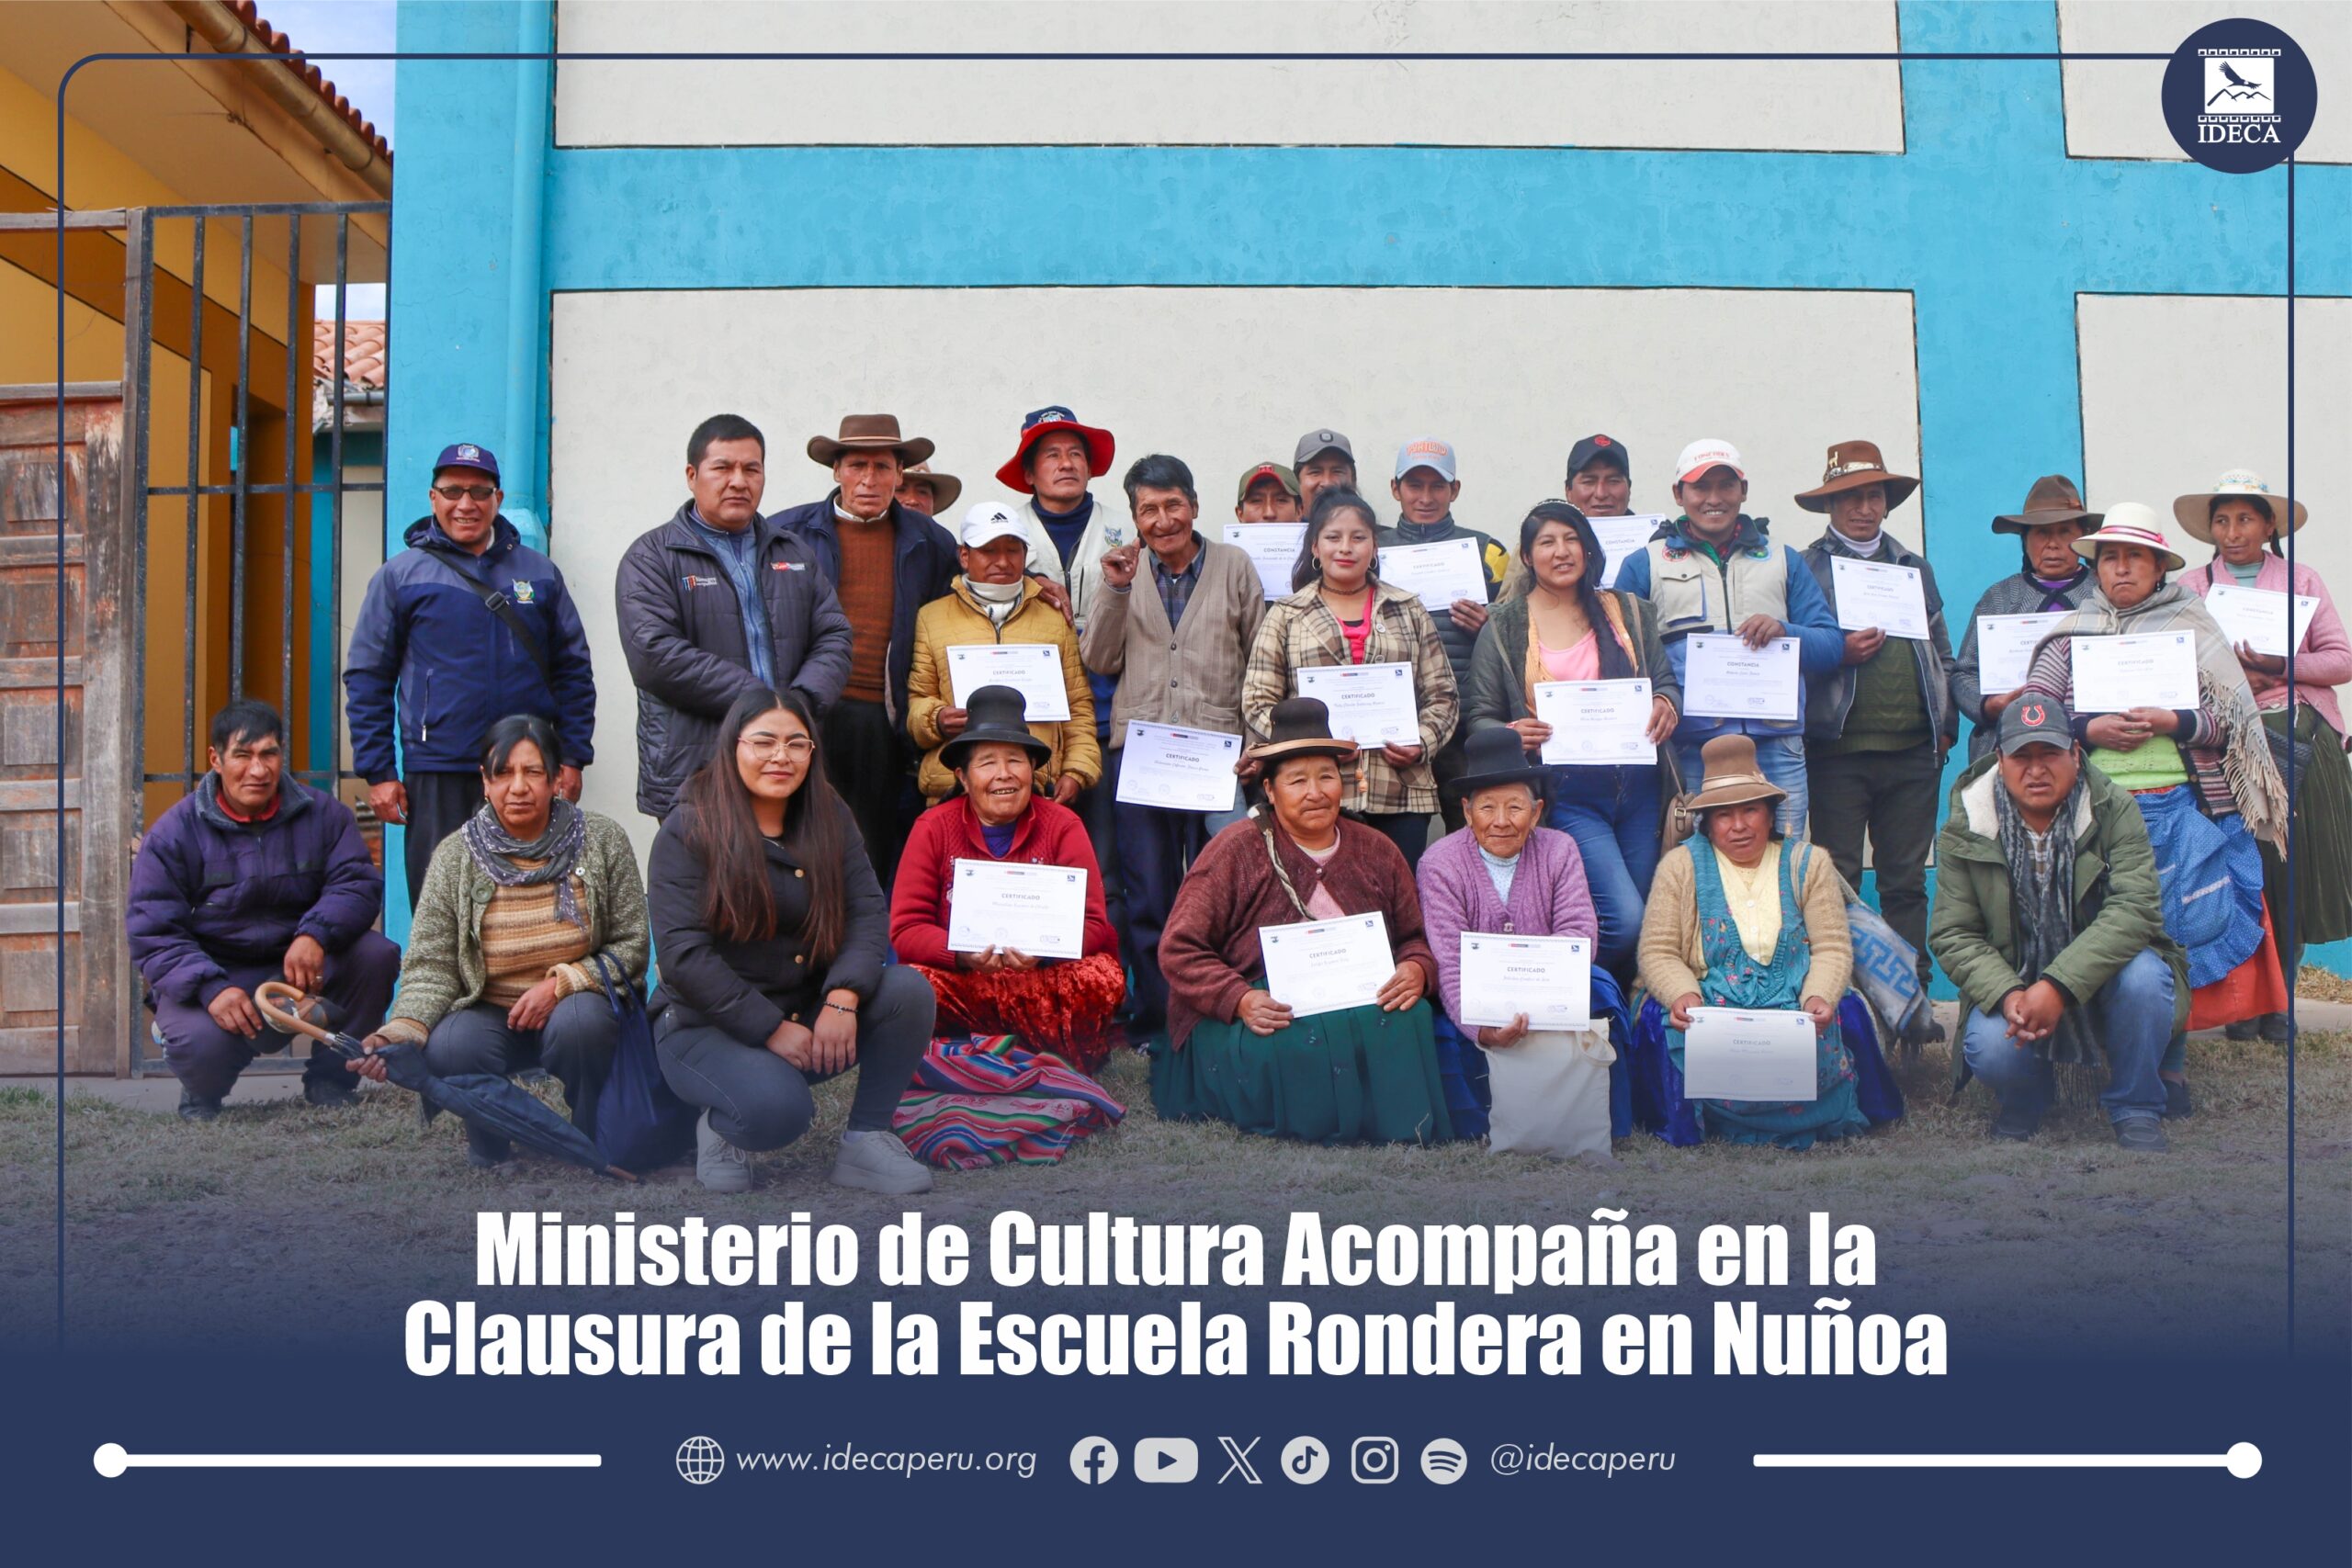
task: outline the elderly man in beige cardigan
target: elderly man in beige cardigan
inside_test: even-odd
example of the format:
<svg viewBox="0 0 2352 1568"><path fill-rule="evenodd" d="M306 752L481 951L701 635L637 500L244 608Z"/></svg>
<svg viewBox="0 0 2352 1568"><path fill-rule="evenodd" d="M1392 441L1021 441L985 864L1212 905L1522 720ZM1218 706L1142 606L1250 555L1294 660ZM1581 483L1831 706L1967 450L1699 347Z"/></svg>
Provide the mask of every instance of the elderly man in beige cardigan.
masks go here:
<svg viewBox="0 0 2352 1568"><path fill-rule="evenodd" d="M1120 939L1135 972L1128 1031L1135 1040L1165 1027L1167 995L1157 955L1159 936L1188 863L1205 844L1220 814L1131 803L1119 796L1119 781L1130 724L1140 723L1232 736L1237 760L1244 746L1239 704L1247 654L1266 611L1261 581L1250 558L1238 547L1208 541L1197 528L1198 501L1192 470L1177 457L1155 453L1132 464L1123 480L1138 538L1101 557L1102 592L1096 594L1080 643L1087 671L1116 679L1103 783L1114 795L1115 838L1127 876Z"/></svg>

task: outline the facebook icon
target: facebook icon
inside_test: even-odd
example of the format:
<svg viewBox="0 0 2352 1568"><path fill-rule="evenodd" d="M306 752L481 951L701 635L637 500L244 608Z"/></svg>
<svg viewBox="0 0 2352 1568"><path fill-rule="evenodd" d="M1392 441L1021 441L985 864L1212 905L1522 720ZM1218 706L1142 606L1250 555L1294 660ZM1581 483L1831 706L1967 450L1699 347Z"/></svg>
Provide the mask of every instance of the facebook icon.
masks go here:
<svg viewBox="0 0 2352 1568"><path fill-rule="evenodd" d="M1070 1454L1070 1467L1075 1477L1083 1484L1092 1485L1106 1483L1115 1477L1119 1462L1117 1449L1105 1438L1087 1436L1074 1445Z"/></svg>

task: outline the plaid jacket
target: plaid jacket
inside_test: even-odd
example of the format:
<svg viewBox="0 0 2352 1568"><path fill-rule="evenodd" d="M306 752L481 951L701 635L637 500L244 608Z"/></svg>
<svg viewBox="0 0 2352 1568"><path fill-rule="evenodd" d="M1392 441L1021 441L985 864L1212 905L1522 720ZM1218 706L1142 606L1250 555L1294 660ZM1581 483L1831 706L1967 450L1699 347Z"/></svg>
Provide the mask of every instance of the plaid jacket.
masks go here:
<svg viewBox="0 0 2352 1568"><path fill-rule="evenodd" d="M1421 759L1404 770L1394 767L1377 749L1359 752L1346 808L1362 814L1430 813L1439 809L1439 795L1430 759L1454 734L1460 703L1453 672L1432 621L1416 595L1376 582L1376 595L1363 662L1411 664L1420 716ZM1242 686L1242 717L1253 745L1271 740L1271 712L1275 704L1295 694L1295 670L1349 664L1347 642L1336 617L1322 603L1317 586L1312 585L1269 605L1250 654Z"/></svg>

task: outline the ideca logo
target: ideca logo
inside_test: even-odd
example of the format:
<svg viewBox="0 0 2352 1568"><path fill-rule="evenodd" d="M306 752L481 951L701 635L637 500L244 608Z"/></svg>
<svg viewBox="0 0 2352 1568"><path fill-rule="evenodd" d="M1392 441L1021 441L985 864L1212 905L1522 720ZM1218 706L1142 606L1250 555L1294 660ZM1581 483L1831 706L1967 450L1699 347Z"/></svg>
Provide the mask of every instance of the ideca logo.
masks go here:
<svg viewBox="0 0 2352 1568"><path fill-rule="evenodd" d="M2161 102L2167 126L2183 151L2199 163L2225 173L2256 173L2277 165L2298 148L2312 128L2316 100L2315 78L2307 55L2291 38L2268 23L2233 17L2197 30L2175 51L2164 76Z"/></svg>

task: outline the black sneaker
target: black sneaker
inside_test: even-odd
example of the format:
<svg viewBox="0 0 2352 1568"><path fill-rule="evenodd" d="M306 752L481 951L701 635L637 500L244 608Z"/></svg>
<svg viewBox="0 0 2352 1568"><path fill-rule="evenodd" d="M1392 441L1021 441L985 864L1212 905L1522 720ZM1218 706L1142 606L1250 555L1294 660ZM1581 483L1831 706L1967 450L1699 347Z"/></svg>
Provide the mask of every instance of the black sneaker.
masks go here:
<svg viewBox="0 0 2352 1568"><path fill-rule="evenodd" d="M2120 1148L2140 1152L2162 1152L2168 1149L2168 1139L2158 1119L2141 1116L2135 1116L2114 1123L2116 1141Z"/></svg>
<svg viewBox="0 0 2352 1568"><path fill-rule="evenodd" d="M2225 1039L2236 1043L2250 1043L2262 1039L2267 1018L2249 1018L2230 1022L2225 1029Z"/></svg>
<svg viewBox="0 0 2352 1568"><path fill-rule="evenodd" d="M2162 1115L2167 1119L2188 1119L2196 1113L2188 1083L2165 1078L2163 1082L2165 1094L2165 1106Z"/></svg>
<svg viewBox="0 0 2352 1568"><path fill-rule="evenodd" d="M191 1090L184 1089L177 1106L177 1114L182 1120L193 1122L209 1122L218 1118L222 1109L222 1098L199 1096Z"/></svg>
<svg viewBox="0 0 2352 1568"><path fill-rule="evenodd" d="M305 1076L302 1087L303 1099L311 1106L321 1108L336 1108L348 1106L356 1102L358 1097L356 1087L347 1077L339 1077L322 1075Z"/></svg>
<svg viewBox="0 0 2352 1568"><path fill-rule="evenodd" d="M2282 1011L2266 1014L2260 1021L2260 1037L2264 1042L2283 1044L2290 1041L2290 1016Z"/></svg>
<svg viewBox="0 0 2352 1568"><path fill-rule="evenodd" d="M2041 1117L2039 1112L2004 1105L1997 1113L1990 1127L1990 1137L1999 1141L2026 1142L2036 1135Z"/></svg>

